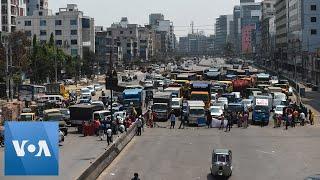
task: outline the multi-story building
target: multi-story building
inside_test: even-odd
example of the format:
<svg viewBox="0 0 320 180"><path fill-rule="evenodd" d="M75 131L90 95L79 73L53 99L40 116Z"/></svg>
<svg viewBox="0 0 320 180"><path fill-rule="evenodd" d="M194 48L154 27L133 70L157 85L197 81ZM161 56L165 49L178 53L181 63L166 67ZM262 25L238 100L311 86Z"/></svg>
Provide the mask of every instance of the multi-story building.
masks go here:
<svg viewBox="0 0 320 180"><path fill-rule="evenodd" d="M95 51L95 40L94 19L83 15L83 12L78 10L77 5L73 4L68 4L66 8L60 8L58 14L57 12L54 16L51 11L47 9L39 10L35 10L32 16L23 16L17 17L17 30L24 31L27 36L31 39L35 35L40 42L43 43L50 41L49 40L52 33L54 36L55 42L58 47L63 49L67 54L74 56L80 56L82 59L84 51Z"/></svg>
<svg viewBox="0 0 320 180"><path fill-rule="evenodd" d="M232 43L234 47L234 51L236 55L239 55L241 51L241 33L241 27L240 10L240 6L235 6L233 12L233 22L234 28L233 26L234 32L233 39L234 39L233 43Z"/></svg>
<svg viewBox="0 0 320 180"><path fill-rule="evenodd" d="M163 21L164 19L164 15L159 13L152 13L154 14L150 14L149 17L149 25L153 26L154 27L158 25L159 23L159 21Z"/></svg>
<svg viewBox="0 0 320 180"><path fill-rule="evenodd" d="M205 36L203 32L199 32L199 33L188 34L188 36L184 37L180 37L179 42L179 52L183 54L191 55L195 56L204 55L208 55L208 54L212 55L214 46L214 36L208 36L210 37Z"/></svg>
<svg viewBox="0 0 320 180"><path fill-rule="evenodd" d="M169 20L165 20L164 17L164 16L165 15L157 13L159 14L150 14L149 17L149 24L156 32L157 30L158 38L155 38L160 40L161 41L157 43L168 43L161 45L162 54L163 53L173 52L174 51L176 47L175 43L176 39L174 32L174 28L173 24L174 23Z"/></svg>
<svg viewBox="0 0 320 180"><path fill-rule="evenodd" d="M20 16L25 16L26 14L26 4L25 0L1 0L1 11L0 9L1 14L1 18L0 22L1 26L1 31L8 32L14 32L16 29L17 21L17 17Z"/></svg>
<svg viewBox="0 0 320 180"><path fill-rule="evenodd" d="M233 15L220 15L219 18L216 19L215 30L215 43L214 41L215 47L214 45L215 50L215 54L220 54L221 56L224 52L225 48L227 44L231 39L232 38L229 38L233 32Z"/></svg>
<svg viewBox="0 0 320 180"><path fill-rule="evenodd" d="M287 58L288 42L287 36L288 32L288 0L276 0L275 6L274 4L276 14L275 15L276 36L276 63L280 70L286 66L284 64Z"/></svg>
<svg viewBox="0 0 320 180"><path fill-rule="evenodd" d="M274 56L275 50L275 21L274 23L275 17L275 10L274 5L276 0L265 0L261 2L262 11L261 24L261 47L263 50L261 53L262 59L264 64L267 64L272 67L275 68L275 60L273 56Z"/></svg>
<svg viewBox="0 0 320 180"><path fill-rule="evenodd" d="M35 10L39 10L48 9L48 0L28 0L26 1L27 11L27 16L29 16L33 15L33 13Z"/></svg>
<svg viewBox="0 0 320 180"><path fill-rule="evenodd" d="M259 51L257 47L253 46L257 43L253 42L258 38L252 36L259 34L258 35L261 33L254 31L259 31L259 25L261 17L261 4L257 3L253 0L241 0L240 3L240 10L241 30L241 49L243 54L254 54L258 51Z"/></svg>

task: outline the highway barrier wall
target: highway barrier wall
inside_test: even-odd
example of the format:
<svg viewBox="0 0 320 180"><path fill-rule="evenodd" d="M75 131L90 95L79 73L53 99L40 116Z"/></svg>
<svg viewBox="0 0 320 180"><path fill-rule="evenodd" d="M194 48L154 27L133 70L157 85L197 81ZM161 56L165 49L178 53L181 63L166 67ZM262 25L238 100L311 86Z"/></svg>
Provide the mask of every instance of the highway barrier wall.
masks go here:
<svg viewBox="0 0 320 180"><path fill-rule="evenodd" d="M123 134L99 157L76 179L81 180L93 180L97 179L100 174L104 171L104 169L108 167L112 162L120 153L124 148L132 139L135 136L136 132L136 126L135 124L129 128L127 132Z"/></svg>

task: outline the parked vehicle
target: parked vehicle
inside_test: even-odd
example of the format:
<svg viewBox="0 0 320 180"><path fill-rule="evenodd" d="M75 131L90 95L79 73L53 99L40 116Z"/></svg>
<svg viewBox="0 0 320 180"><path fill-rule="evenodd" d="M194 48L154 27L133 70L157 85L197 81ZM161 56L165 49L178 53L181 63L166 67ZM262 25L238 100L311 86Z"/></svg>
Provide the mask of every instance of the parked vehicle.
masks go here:
<svg viewBox="0 0 320 180"><path fill-rule="evenodd" d="M211 174L214 176L221 176L230 177L232 174L233 167L232 164L232 154L231 150L225 149L215 149L214 151L213 149L212 157L211 170Z"/></svg>

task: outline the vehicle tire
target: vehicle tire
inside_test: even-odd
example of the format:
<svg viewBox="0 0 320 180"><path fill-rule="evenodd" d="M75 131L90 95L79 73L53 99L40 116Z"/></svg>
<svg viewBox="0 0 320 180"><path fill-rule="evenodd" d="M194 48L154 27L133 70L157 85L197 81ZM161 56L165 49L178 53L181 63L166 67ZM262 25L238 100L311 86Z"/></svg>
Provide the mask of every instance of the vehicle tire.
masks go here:
<svg viewBox="0 0 320 180"><path fill-rule="evenodd" d="M67 136L68 135L68 131L67 128L64 132L64 135Z"/></svg>

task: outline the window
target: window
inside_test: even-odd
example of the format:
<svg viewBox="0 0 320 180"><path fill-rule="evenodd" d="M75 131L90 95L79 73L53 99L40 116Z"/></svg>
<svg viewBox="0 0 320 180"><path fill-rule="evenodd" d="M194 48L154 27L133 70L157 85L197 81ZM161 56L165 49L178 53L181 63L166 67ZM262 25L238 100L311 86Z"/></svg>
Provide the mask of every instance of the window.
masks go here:
<svg viewBox="0 0 320 180"><path fill-rule="evenodd" d="M40 26L46 26L46 20L40 20Z"/></svg>
<svg viewBox="0 0 320 180"><path fill-rule="evenodd" d="M71 30L71 33L69 34L73 35L77 35L77 30Z"/></svg>
<svg viewBox="0 0 320 180"><path fill-rule="evenodd" d="M76 49L71 49L71 56L77 56L78 54L78 50Z"/></svg>
<svg viewBox="0 0 320 180"><path fill-rule="evenodd" d="M40 36L46 36L46 30L40 30Z"/></svg>
<svg viewBox="0 0 320 180"><path fill-rule="evenodd" d="M39 11L39 16L43 16L43 12L41 11Z"/></svg>
<svg viewBox="0 0 320 180"><path fill-rule="evenodd" d="M62 45L62 40L56 40L56 45Z"/></svg>
<svg viewBox="0 0 320 180"><path fill-rule="evenodd" d="M317 9L316 5L311 5L311 11L316 11Z"/></svg>
<svg viewBox="0 0 320 180"><path fill-rule="evenodd" d="M71 45L77 45L77 40L71 40Z"/></svg>
<svg viewBox="0 0 320 180"><path fill-rule="evenodd" d="M31 31L25 31L25 35L29 37L33 36L32 35Z"/></svg>
<svg viewBox="0 0 320 180"><path fill-rule="evenodd" d="M55 20L55 25L57 26L62 25L62 21L60 20Z"/></svg>
<svg viewBox="0 0 320 180"><path fill-rule="evenodd" d="M132 32L134 31L130 31L130 34L134 33Z"/></svg>
<svg viewBox="0 0 320 180"><path fill-rule="evenodd" d="M25 21L25 26L31 26L32 22L31 24L31 21Z"/></svg>
<svg viewBox="0 0 320 180"><path fill-rule="evenodd" d="M311 22L316 22L317 20L317 18L315 17L311 17Z"/></svg>
<svg viewBox="0 0 320 180"><path fill-rule="evenodd" d="M55 30L55 35L62 35L62 31L60 30Z"/></svg>
<svg viewBox="0 0 320 180"><path fill-rule="evenodd" d="M70 25L77 25L77 20L70 20Z"/></svg>
<svg viewBox="0 0 320 180"><path fill-rule="evenodd" d="M311 29L311 35L316 35L317 34L317 30L315 29Z"/></svg>
<svg viewBox="0 0 320 180"><path fill-rule="evenodd" d="M120 34L123 34L125 32L121 31L120 30Z"/></svg>

